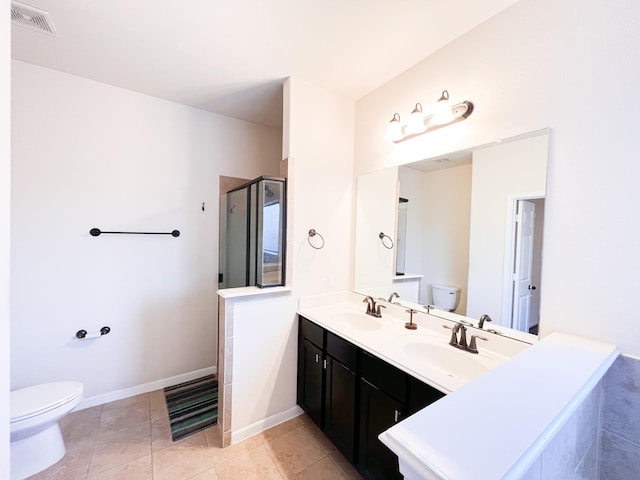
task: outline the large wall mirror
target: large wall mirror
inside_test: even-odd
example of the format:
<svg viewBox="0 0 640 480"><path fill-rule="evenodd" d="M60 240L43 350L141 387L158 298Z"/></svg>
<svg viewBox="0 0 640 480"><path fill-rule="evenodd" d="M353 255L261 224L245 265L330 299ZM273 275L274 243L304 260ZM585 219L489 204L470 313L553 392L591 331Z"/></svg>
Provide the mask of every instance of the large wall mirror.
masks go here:
<svg viewBox="0 0 640 480"><path fill-rule="evenodd" d="M540 297L543 293L540 277L543 241L548 135L547 129L521 135L492 144L362 175L358 179L356 218L356 249L354 287L356 292L401 303L410 307L430 305L450 316L461 315L476 323L481 315L489 315L494 325L527 333L538 333ZM445 286L455 302L447 307L434 298L434 286ZM379 237L387 234L391 241Z"/></svg>

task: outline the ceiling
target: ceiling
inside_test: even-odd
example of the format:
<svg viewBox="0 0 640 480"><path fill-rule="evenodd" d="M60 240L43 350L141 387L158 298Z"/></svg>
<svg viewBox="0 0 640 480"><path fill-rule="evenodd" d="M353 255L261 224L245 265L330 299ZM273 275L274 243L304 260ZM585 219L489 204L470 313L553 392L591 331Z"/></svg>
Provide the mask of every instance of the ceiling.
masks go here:
<svg viewBox="0 0 640 480"><path fill-rule="evenodd" d="M282 81L289 76L296 76L352 100L357 100L469 30L511 5L517 0L176 0L21 0L26 4L48 12L58 36L47 35L20 25L12 25L12 58L270 127L282 128Z"/></svg>

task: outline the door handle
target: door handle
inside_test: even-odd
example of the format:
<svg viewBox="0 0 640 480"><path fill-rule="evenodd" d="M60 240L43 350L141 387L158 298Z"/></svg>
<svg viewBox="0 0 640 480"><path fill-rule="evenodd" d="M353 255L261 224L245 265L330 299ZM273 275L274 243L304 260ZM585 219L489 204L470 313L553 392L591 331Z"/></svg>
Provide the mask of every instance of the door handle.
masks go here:
<svg viewBox="0 0 640 480"><path fill-rule="evenodd" d="M320 355L316 353L315 356L315 362L318 363L319 363L320 359Z"/></svg>
<svg viewBox="0 0 640 480"><path fill-rule="evenodd" d="M537 287L535 286L529 285L528 288L530 290L536 290Z"/></svg>
<svg viewBox="0 0 640 480"><path fill-rule="evenodd" d="M396 423L398 422L401 415L401 412L397 410L394 410L394 422Z"/></svg>

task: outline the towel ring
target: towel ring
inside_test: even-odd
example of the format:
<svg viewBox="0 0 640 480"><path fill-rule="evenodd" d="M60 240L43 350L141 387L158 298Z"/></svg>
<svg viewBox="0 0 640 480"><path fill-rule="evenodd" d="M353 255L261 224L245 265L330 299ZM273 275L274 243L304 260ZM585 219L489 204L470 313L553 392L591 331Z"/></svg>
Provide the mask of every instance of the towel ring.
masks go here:
<svg viewBox="0 0 640 480"><path fill-rule="evenodd" d="M323 248L325 243L323 236L314 229L310 229L308 233L308 242L311 247L318 250ZM320 238L322 242L320 246L316 246L311 243L311 238L316 236L320 237Z"/></svg>
<svg viewBox="0 0 640 480"><path fill-rule="evenodd" d="M393 240L387 235L382 232L380 232L379 237L384 247L388 249L392 249L393 247ZM388 239L388 242L385 242L385 239ZM387 244L390 243L390 245Z"/></svg>

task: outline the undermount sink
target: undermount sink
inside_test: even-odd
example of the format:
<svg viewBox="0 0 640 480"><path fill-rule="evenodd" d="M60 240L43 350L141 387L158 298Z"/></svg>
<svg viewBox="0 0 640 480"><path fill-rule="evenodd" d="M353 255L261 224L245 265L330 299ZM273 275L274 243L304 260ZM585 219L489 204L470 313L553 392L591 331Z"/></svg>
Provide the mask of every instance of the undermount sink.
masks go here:
<svg viewBox="0 0 640 480"><path fill-rule="evenodd" d="M348 312L340 312L333 315L333 320L342 327L364 331L372 331L377 330L390 323L389 321L384 319L371 316L364 313Z"/></svg>
<svg viewBox="0 0 640 480"><path fill-rule="evenodd" d="M402 335L394 340L394 345L409 365L415 364L437 370L448 376L470 380L484 373L503 362L498 356L485 352L475 354L456 348L448 344L448 338L423 335Z"/></svg>

